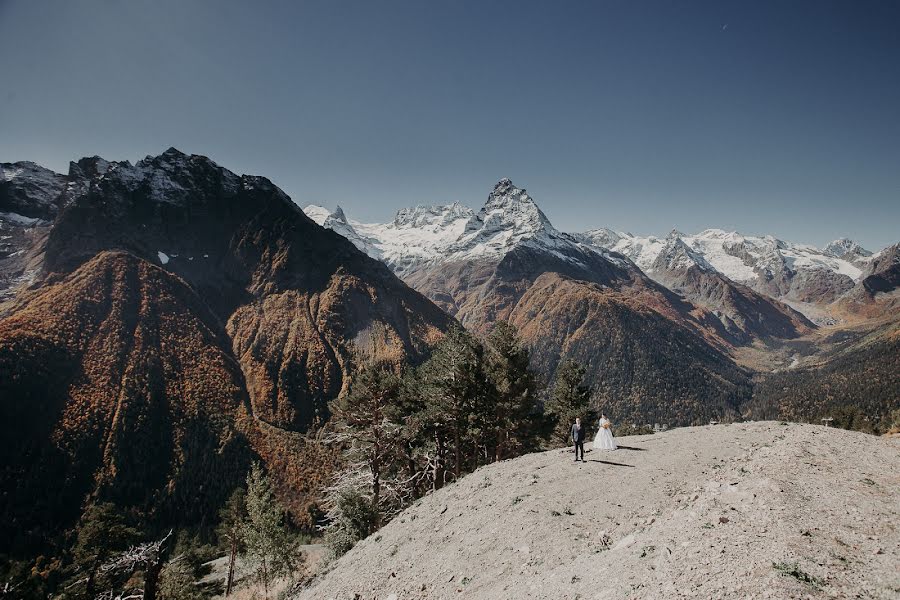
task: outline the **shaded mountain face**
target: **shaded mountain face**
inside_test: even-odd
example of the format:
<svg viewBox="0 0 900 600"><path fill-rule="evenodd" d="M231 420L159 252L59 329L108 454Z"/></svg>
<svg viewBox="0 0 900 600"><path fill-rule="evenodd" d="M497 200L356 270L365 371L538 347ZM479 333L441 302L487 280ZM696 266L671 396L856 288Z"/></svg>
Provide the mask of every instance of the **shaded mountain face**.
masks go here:
<svg viewBox="0 0 900 600"><path fill-rule="evenodd" d="M37 547L50 534L74 522L88 499L111 501L175 523L194 523L216 508L240 481L252 454L240 426L248 427L249 402L239 365L231 357L222 327L194 291L179 277L125 252L102 252L62 279L28 293L16 311L0 321L0 445L2 489L7 491L0 497L3 549Z"/></svg>
<svg viewBox="0 0 900 600"><path fill-rule="evenodd" d="M227 330L233 354L242 366L256 416L276 426L301 431L327 415L326 401L337 396L344 384L349 350L353 343L366 353L393 358L422 356L451 320L428 301L402 284L385 266L358 251L342 237L316 226L283 192L263 177L237 176L202 156L187 156L173 149L133 165L84 159L70 168L71 185L64 196L63 207L48 235L42 271L48 281L72 271L99 252L112 249L127 251L184 279L207 303Z"/></svg>
<svg viewBox="0 0 900 600"><path fill-rule="evenodd" d="M176 524L213 513L242 477L251 457L262 457L298 519L308 518L308 494L318 493L330 458L301 443L297 435L328 416L328 403L346 387L351 352L393 360L420 361L453 319L340 236L313 223L281 190L262 177L238 176L207 159L172 150L134 164L91 158L72 163L51 209L36 195L33 208L19 205L16 219L39 219L22 224L42 233L31 247L28 281L10 289L0 311L0 400L7 431L3 441L3 489L17 489L0 499L3 522L22 525L24 546L71 525L84 503L103 498ZM31 193L41 186L29 184L16 174L17 185ZM10 265L10 257L0 257L0 266ZM28 499L42 499L29 508Z"/></svg>
<svg viewBox="0 0 900 600"><path fill-rule="evenodd" d="M38 273L49 224L58 212L60 199L66 184L66 177L29 162L0 163L0 306L14 296L17 290L31 284Z"/></svg>
<svg viewBox="0 0 900 600"><path fill-rule="evenodd" d="M840 300L841 308L849 312L872 317L876 317L896 315L900 309L900 250L900 244L896 244L885 249L876 255L872 257L861 277L854 287L845 294Z"/></svg>
<svg viewBox="0 0 900 600"><path fill-rule="evenodd" d="M17 162L15 163L0 163L0 212L13 214L32 219L52 220L59 210L59 199L63 192L67 181L65 176L56 173L31 162Z"/></svg>
<svg viewBox="0 0 900 600"><path fill-rule="evenodd" d="M888 294L900 287L900 243L887 248L874 257L864 272L859 285L866 293L873 297L880 293Z"/></svg>
<svg viewBox="0 0 900 600"><path fill-rule="evenodd" d="M509 321L516 325L531 350L534 364L547 379L551 379L562 357L572 357L589 366L588 378L602 390L612 412L641 421L655 414L673 424L694 422L716 415L734 414L734 403L744 396L747 375L725 355L735 338L712 312L689 302L645 276L632 262L620 255L592 245L555 229L529 194L504 178L493 187L484 206L476 214L451 207L421 207L400 213L391 228L348 222L356 232L368 231L375 248L392 248L392 264L407 282L476 333L486 333L496 322ZM396 226L412 215L423 226L416 243L403 257ZM691 395L687 383L677 386L674 400L670 382L679 379L681 371L710 374ZM638 333L643 325L662 339L679 339L679 344L659 344ZM658 411L665 404L672 409Z"/></svg>

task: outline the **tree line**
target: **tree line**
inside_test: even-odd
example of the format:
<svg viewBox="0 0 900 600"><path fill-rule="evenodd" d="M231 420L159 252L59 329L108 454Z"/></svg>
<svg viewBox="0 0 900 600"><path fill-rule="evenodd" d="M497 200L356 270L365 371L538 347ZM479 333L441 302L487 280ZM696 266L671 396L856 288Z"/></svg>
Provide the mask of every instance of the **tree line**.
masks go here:
<svg viewBox="0 0 900 600"><path fill-rule="evenodd" d="M530 354L513 326L501 321L482 342L458 326L448 332L427 361L413 369L388 362L362 360L346 394L334 403L327 441L343 446L344 465L325 494L325 541L335 555L341 555L428 491L436 490L484 465L569 441L570 427L577 415L590 425L598 416L592 406L592 390L584 384L585 368L571 359L561 362L549 390L544 390L530 366Z"/></svg>
<svg viewBox="0 0 900 600"><path fill-rule="evenodd" d="M304 557L298 546L303 537L291 526L285 510L276 497L270 480L259 463L253 463L246 479L246 486L235 489L218 515L218 527L210 540L205 541L185 530L154 535L140 527L141 515L131 514L106 501L88 506L75 528L72 544L64 556L56 558L49 565L39 558L32 566L12 565L0 587L0 598L50 598L60 600L205 600L222 593L227 597L236 589L236 563L239 558L242 564L243 585L255 584L265 599L273 598L273 584L280 578L295 578L302 570ZM211 572L207 563L225 553L225 581L203 583L203 577ZM282 586L280 597L289 592Z"/></svg>
<svg viewBox="0 0 900 600"><path fill-rule="evenodd" d="M592 389L585 384L585 367L566 359L557 368L555 380L546 389L532 369L529 353L512 324L500 323L482 341L459 327L450 330L423 364L416 366L355 358L356 368L347 393L332 403L330 420L309 437L340 450L341 464L323 497L318 528L333 556L340 556L418 498L487 464L569 442L570 426L577 415L588 425L596 422ZM238 585L254 584L265 598L285 595L284 578L299 583L303 578L303 556L298 543L310 535L297 529L276 496L272 481L259 463L252 464L244 485L234 490L217 516L215 529L167 531L148 527L146 515L125 511L108 501L88 505L57 557L7 564L0 578L0 598L43 597L70 600L202 600L217 594L231 595ZM224 581L199 583L209 572L209 561L224 556Z"/></svg>

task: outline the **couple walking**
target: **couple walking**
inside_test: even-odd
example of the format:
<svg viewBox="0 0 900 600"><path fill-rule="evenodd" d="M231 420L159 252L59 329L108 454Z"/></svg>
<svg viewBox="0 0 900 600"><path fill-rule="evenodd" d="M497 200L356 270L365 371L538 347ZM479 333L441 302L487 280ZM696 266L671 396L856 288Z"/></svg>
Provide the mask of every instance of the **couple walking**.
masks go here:
<svg viewBox="0 0 900 600"><path fill-rule="evenodd" d="M593 445L593 450L616 450L617 447L610 429L611 423L602 413L594 440ZM572 427L571 433L574 444L575 456L575 461L584 461L584 443L586 436L586 428L582 425L580 417L578 417Z"/></svg>

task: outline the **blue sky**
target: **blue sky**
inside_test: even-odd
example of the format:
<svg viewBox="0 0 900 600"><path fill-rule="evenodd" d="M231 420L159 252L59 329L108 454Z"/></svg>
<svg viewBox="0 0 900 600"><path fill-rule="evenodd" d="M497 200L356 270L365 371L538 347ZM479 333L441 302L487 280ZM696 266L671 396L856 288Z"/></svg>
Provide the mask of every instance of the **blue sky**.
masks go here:
<svg viewBox="0 0 900 600"><path fill-rule="evenodd" d="M506 176L529 191L559 229L576 231L602 225L643 234L720 227L821 245L844 234L877 249L900 238L900 3L887 1L689 2L624 0L583 2L413 1L232 2L225 0L0 0L0 161L32 160L59 171L84 154L133 161L171 147L208 156L234 171L268 176L301 204L342 205L352 218L387 221L402 206L458 201L478 208L497 179Z"/></svg>

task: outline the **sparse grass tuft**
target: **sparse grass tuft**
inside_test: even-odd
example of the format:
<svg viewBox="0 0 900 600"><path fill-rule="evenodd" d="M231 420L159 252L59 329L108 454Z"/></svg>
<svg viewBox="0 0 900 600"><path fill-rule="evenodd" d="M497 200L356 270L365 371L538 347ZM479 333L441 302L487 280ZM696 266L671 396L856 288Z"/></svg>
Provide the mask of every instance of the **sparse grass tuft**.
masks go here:
<svg viewBox="0 0 900 600"><path fill-rule="evenodd" d="M792 577L803 583L805 583L814 587L818 588L822 587L823 583L820 579L813 576L807 573L801 569L798 563L794 562L773 562L773 568L778 571L783 575Z"/></svg>

